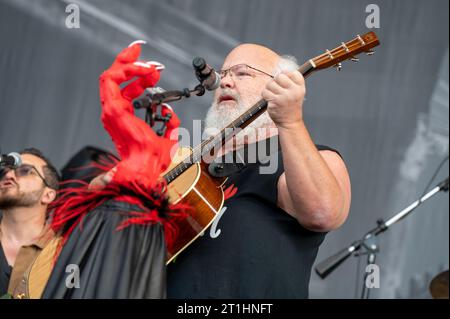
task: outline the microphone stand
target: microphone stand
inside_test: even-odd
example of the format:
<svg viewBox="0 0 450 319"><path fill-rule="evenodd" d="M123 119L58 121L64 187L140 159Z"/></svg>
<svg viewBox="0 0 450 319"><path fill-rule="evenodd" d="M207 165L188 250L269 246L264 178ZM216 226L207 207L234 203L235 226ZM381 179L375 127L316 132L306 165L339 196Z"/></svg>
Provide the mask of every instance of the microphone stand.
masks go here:
<svg viewBox="0 0 450 319"><path fill-rule="evenodd" d="M200 82L193 90L186 88L181 90L161 91L157 92L153 89L146 89L146 93L144 97L134 100L133 103L134 108L139 109L146 109L145 121L153 128L156 122L154 121L163 122L162 128L156 131L159 136L163 135L166 129L167 123L171 119L171 114L169 113L165 116L156 113L159 105L162 109L164 103L167 103L181 100L183 98L188 98L193 94L200 96L204 95L206 89L210 90L214 90L220 85L220 75L209 66L203 58L197 57L192 62L197 78Z"/></svg>
<svg viewBox="0 0 450 319"><path fill-rule="evenodd" d="M171 119L171 115L169 112L165 117L157 113L157 108L165 103L167 103L181 100L183 98L188 98L192 95L201 96L205 94L205 88L202 84L198 84L193 90L186 88L179 90L174 90L154 93L152 90L146 89L146 93L145 96L134 100L133 105L135 109L146 109L145 119L146 123L150 125L150 127L154 127L156 121L163 123L161 128L155 132L160 136L164 135L166 128L166 123Z"/></svg>
<svg viewBox="0 0 450 319"><path fill-rule="evenodd" d="M377 227L371 230L361 239L355 241L350 245L319 263L315 268L316 273L323 279L325 278L340 265L352 255L358 255L361 247L365 248L366 252L361 254L368 254L367 265L375 264L376 254L378 253L379 249L377 241L377 236L385 231L394 224L407 216L420 205L427 200L439 192L442 191L448 192L449 188L449 177L440 183L437 186L419 199L412 203L408 206L385 222L382 218L377 221ZM366 273L364 277L362 295L361 293L361 298L369 299L369 291L366 286L366 281L368 274Z"/></svg>
<svg viewBox="0 0 450 319"><path fill-rule="evenodd" d="M192 95L201 96L205 94L205 88L202 84L198 84L194 89L185 88L181 90L173 90L161 92L153 93L152 90L147 89L144 97L136 99L133 103L133 105L136 109L149 108L153 104L159 105L163 103L168 103L181 100L183 98L188 98Z"/></svg>

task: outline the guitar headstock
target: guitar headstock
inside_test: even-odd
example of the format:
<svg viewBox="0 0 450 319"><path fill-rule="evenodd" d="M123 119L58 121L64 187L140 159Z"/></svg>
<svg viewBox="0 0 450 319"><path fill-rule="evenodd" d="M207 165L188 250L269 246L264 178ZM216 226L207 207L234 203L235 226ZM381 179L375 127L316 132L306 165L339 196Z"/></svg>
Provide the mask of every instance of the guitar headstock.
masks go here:
<svg viewBox="0 0 450 319"><path fill-rule="evenodd" d="M377 35L373 32L369 32L361 36L359 35L353 39L340 45L332 50L326 50L326 52L308 61L316 69L324 69L333 66L337 67L339 71L341 67L341 62L345 60L351 60L357 62L358 60L355 56L365 51L367 55L371 55L375 52L371 49L380 44Z"/></svg>

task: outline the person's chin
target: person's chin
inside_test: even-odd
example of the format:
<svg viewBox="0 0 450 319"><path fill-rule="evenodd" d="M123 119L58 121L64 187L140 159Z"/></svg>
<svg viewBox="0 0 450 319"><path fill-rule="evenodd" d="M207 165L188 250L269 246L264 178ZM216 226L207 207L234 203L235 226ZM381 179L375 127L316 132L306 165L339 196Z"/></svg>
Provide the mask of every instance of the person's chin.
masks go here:
<svg viewBox="0 0 450 319"><path fill-rule="evenodd" d="M16 186L14 185L2 185L0 188L0 194L4 194L9 193L9 194L13 193L16 189Z"/></svg>
<svg viewBox="0 0 450 319"><path fill-rule="evenodd" d="M11 198L19 196L19 192L16 187L12 186L10 186L6 187L0 188L0 196L3 197L7 197Z"/></svg>
<svg viewBox="0 0 450 319"><path fill-rule="evenodd" d="M235 100L226 100L219 102L217 105L218 109L234 109L236 107L237 103Z"/></svg>

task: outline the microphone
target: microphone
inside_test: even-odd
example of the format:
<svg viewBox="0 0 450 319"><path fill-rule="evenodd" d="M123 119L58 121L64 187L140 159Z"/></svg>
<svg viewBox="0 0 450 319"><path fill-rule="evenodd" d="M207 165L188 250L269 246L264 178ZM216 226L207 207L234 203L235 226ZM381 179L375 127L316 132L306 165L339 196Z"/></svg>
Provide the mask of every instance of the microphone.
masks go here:
<svg viewBox="0 0 450 319"><path fill-rule="evenodd" d="M14 168L15 168L21 165L22 164L21 155L15 152L12 152L7 155L0 155L0 167L3 166L8 166Z"/></svg>
<svg viewBox="0 0 450 319"><path fill-rule="evenodd" d="M221 78L219 73L215 71L212 67L208 65L204 59L200 57L196 57L193 61L193 65L196 75L198 79L205 88L210 91L216 90L219 87Z"/></svg>

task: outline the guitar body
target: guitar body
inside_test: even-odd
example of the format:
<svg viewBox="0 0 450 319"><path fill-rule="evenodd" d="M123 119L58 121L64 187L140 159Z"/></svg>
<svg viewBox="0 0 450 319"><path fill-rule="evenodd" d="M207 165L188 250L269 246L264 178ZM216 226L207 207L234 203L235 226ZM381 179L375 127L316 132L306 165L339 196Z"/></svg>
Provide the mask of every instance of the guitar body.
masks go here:
<svg viewBox="0 0 450 319"><path fill-rule="evenodd" d="M177 222L176 225L178 232L177 238L171 250L168 251L166 264L171 261L203 232L213 221L223 207L224 199L224 195L222 187L226 179L224 178L213 178L207 171L207 164L201 162L193 165L174 180L168 186L167 192L171 203L177 203L181 201L192 207L188 217ZM192 150L184 147L179 149L167 171L169 171L179 163L191 154Z"/></svg>

